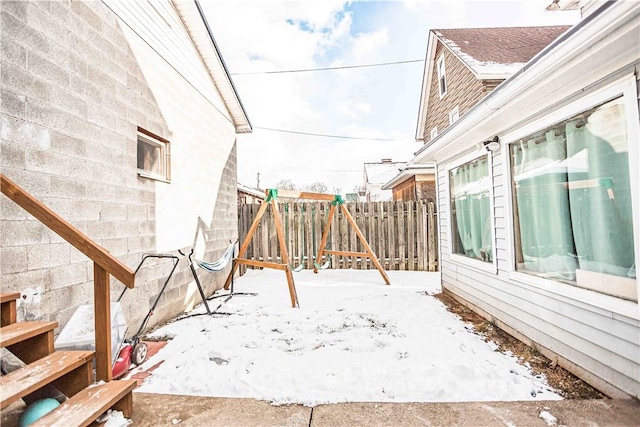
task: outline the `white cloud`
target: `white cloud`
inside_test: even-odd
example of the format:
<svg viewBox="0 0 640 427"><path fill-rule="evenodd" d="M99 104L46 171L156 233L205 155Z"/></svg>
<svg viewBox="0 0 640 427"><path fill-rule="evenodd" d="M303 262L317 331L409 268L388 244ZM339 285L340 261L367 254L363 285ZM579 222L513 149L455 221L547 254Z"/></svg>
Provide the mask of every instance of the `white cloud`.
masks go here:
<svg viewBox="0 0 640 427"><path fill-rule="evenodd" d="M234 82L255 130L253 134L238 136L238 179L246 185L255 185L257 172L263 187L271 186L281 179L291 179L301 187L318 181L349 191L361 184L363 163L388 158L398 161L409 160L420 147L414 140L423 64L414 64L303 73L242 75L233 75ZM498 0L490 1L454 0L355 2L340 0L279 1L273 0L201 0L209 22L231 74L239 73L389 62L425 58L428 31L433 28L521 25L555 25L569 20L565 12L549 13L544 9L550 0ZM304 132L374 138L392 138L400 142L366 141L324 138L265 131L258 127L277 128Z"/></svg>

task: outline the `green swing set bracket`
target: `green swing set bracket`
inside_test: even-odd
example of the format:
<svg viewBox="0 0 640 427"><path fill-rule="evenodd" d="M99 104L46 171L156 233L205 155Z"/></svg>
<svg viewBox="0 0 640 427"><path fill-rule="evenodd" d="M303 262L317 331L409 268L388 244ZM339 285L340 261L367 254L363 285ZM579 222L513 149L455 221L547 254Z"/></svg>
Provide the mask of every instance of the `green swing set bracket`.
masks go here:
<svg viewBox="0 0 640 427"><path fill-rule="evenodd" d="M332 201L332 205L335 206L343 205L344 204L344 200L342 199L341 195L337 194L334 196L334 200Z"/></svg>
<svg viewBox="0 0 640 427"><path fill-rule="evenodd" d="M265 203L267 203L271 201L272 200L276 200L278 196L278 189L268 189L267 192L267 196L265 200Z"/></svg>

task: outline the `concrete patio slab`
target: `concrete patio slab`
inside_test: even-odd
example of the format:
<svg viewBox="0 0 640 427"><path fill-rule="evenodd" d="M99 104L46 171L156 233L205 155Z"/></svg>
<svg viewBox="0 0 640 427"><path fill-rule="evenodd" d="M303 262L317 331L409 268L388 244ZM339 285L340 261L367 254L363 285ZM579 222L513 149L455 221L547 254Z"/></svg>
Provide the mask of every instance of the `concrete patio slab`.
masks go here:
<svg viewBox="0 0 640 427"><path fill-rule="evenodd" d="M134 426L164 426L177 425L181 427L192 426L293 426L326 427L353 426L381 427L394 426L542 426L600 426L631 427L640 425L640 402L633 400L578 400L513 402L416 403L348 403L321 405L311 408L298 405L273 406L268 402L251 399L216 398L154 394L134 392L134 414L132 418Z"/></svg>
<svg viewBox="0 0 640 427"><path fill-rule="evenodd" d="M267 426L308 427L312 409L301 405L292 405L274 406L268 402L251 399L206 397L167 395L134 392L133 397L134 409L133 426L197 426L216 427L221 426L240 427Z"/></svg>

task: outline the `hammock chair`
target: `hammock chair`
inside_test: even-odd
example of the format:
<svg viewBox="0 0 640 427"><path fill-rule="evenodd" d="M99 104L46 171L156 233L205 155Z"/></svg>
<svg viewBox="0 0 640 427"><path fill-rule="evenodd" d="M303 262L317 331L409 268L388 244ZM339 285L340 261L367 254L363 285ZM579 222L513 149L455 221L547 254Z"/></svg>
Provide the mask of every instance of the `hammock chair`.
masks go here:
<svg viewBox="0 0 640 427"><path fill-rule="evenodd" d="M232 265L235 252L235 247L238 241L238 240L231 242L229 246L223 255L219 259L212 262L208 262L192 258L194 250L193 247L188 255L189 265L202 300L208 314L224 314L217 311L217 310L234 295L257 295L253 293L234 293L233 283L234 285L233 276L231 279L231 285L230 292L227 294L212 296L208 298L205 295L196 271L194 264L207 272L216 272L221 271L227 267L231 261ZM215 298L226 297L227 297L216 309L212 311L209 306L207 301ZM178 252L185 257L185 254L179 250Z"/></svg>

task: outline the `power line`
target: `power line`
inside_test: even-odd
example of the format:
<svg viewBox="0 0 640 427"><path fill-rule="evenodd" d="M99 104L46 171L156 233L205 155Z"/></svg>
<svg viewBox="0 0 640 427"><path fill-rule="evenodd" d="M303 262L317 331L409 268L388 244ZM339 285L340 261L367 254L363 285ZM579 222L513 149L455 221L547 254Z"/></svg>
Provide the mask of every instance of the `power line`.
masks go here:
<svg viewBox="0 0 640 427"><path fill-rule="evenodd" d="M247 72L229 73L232 75L246 75L269 74L297 73L302 72L325 71L347 69L370 67L384 66L405 64L412 63L424 62L424 59L417 59L415 60L410 60L390 62L382 63L368 64L354 65L333 67L317 68L302 69L284 70L273 71L251 72Z"/></svg>
<svg viewBox="0 0 640 427"><path fill-rule="evenodd" d="M285 133L304 135L310 136L332 138L359 140L382 141L399 141L396 139L378 138L353 137L341 135L334 135L314 133L280 129L256 126L253 126L253 129L259 129L269 131Z"/></svg>

